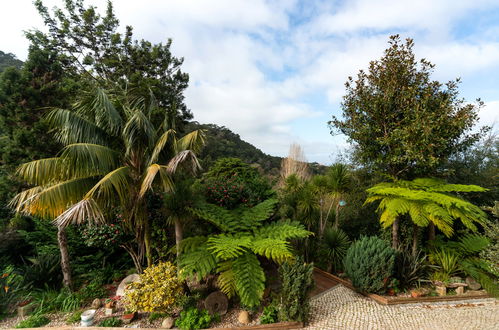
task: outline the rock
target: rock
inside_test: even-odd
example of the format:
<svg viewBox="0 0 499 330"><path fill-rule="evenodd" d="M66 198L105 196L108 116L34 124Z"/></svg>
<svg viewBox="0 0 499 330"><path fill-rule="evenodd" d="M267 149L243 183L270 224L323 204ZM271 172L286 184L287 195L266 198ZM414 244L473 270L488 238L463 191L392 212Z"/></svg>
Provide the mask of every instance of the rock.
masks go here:
<svg viewBox="0 0 499 330"><path fill-rule="evenodd" d="M116 296L123 296L126 287L129 283L138 282L140 281L140 276L137 274L132 274L130 275L129 275L122 280L119 285L116 292Z"/></svg>
<svg viewBox="0 0 499 330"><path fill-rule="evenodd" d="M92 309L97 309L101 307L102 306L101 301L101 300L97 298L93 300L91 306Z"/></svg>
<svg viewBox="0 0 499 330"><path fill-rule="evenodd" d="M445 296L446 294L446 287L444 286L437 286L436 289L437 294L440 296Z"/></svg>
<svg viewBox="0 0 499 330"><path fill-rule="evenodd" d="M249 313L246 311L241 311L238 316L238 321L242 324L249 324L250 322Z"/></svg>
<svg viewBox="0 0 499 330"><path fill-rule="evenodd" d="M171 329L173 327L174 323L174 319L172 317L168 317L164 319L161 325L161 328L167 329Z"/></svg>
<svg viewBox="0 0 499 330"><path fill-rule="evenodd" d="M220 291L216 291L208 295L204 302L204 306L207 311L212 315L216 313L221 314L219 315L224 315L227 313L228 305L228 299L226 295Z"/></svg>
<svg viewBox="0 0 499 330"><path fill-rule="evenodd" d="M466 280L466 282L471 290L479 290L481 288L481 284L477 282L477 281L470 277L467 277Z"/></svg>
<svg viewBox="0 0 499 330"><path fill-rule="evenodd" d="M456 294L459 295L463 295L464 293L464 286L460 286L456 288Z"/></svg>

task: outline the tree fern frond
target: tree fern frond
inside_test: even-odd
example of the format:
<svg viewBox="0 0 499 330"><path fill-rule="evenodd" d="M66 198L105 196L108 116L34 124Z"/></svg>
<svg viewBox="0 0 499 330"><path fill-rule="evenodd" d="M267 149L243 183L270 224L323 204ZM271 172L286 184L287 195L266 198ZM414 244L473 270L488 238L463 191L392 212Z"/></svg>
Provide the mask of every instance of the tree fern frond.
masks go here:
<svg viewBox="0 0 499 330"><path fill-rule="evenodd" d="M247 253L240 256L233 261L233 267L232 267L236 284L236 290L244 306L253 307L259 305L261 298L262 298L265 286L265 275L256 256L250 253Z"/></svg>
<svg viewBox="0 0 499 330"><path fill-rule="evenodd" d="M239 224L241 230L249 230L255 227L255 226L259 226L259 222L261 222L267 219L274 213L275 207L278 202L276 199L268 199L250 208L245 208L241 215Z"/></svg>
<svg viewBox="0 0 499 330"><path fill-rule="evenodd" d="M233 216L231 212L221 207L212 204L206 203L198 203L195 208L188 208L188 210L200 218L210 222L216 226L223 231L230 232L232 224L236 221Z"/></svg>
<svg viewBox="0 0 499 330"><path fill-rule="evenodd" d="M300 223L296 221L281 221L269 224L257 229L254 231L255 239L260 239L269 238L281 240L297 239L301 238L305 238L314 234L306 230L304 226Z"/></svg>
<svg viewBox="0 0 499 330"><path fill-rule="evenodd" d="M270 238L261 238L252 241L250 247L253 252L268 259L270 259L278 263L282 263L284 261L293 257L293 255L290 249L290 245L287 241L278 239Z"/></svg>
<svg viewBox="0 0 499 330"><path fill-rule="evenodd" d="M191 236L193 237L183 238L179 245L181 254L191 252L195 250L200 246L206 243L207 241L207 237L203 236Z"/></svg>
<svg viewBox="0 0 499 330"><path fill-rule="evenodd" d="M229 260L230 261L225 261L220 263L217 271L220 272L217 282L219 287L221 291L227 295L229 299L235 295L236 291L236 281L234 276L234 272L232 268L233 266L233 262Z"/></svg>
<svg viewBox="0 0 499 330"><path fill-rule="evenodd" d="M180 275L184 278L196 276L199 281L204 277L211 273L216 268L218 259L207 249L207 245L203 244L193 251L186 253L180 255L178 260L181 271Z"/></svg>
<svg viewBox="0 0 499 330"><path fill-rule="evenodd" d="M458 247L461 250L467 255L471 255L479 252L485 249L491 243L489 239L485 236L477 234L468 234L459 238Z"/></svg>
<svg viewBox="0 0 499 330"><path fill-rule="evenodd" d="M217 256L220 260L226 260L237 257L244 253L245 253L246 249L250 247L252 243L251 236L245 235L241 235L222 234L210 237L207 244L209 250Z"/></svg>

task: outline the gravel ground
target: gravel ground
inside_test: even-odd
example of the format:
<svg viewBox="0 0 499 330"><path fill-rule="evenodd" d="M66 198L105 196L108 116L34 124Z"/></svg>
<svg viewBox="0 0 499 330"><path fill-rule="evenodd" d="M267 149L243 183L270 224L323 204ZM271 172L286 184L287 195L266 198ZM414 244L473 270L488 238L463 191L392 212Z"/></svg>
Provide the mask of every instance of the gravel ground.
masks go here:
<svg viewBox="0 0 499 330"><path fill-rule="evenodd" d="M453 330L460 329L499 330L499 302L495 299L484 299L466 303L460 302L452 303L399 305L391 306L381 305L370 299L354 292L340 284L330 290L313 298L311 302L312 314L308 329L323 329L327 330L342 329L402 329L406 330L415 329L437 329L442 330L446 329Z"/></svg>

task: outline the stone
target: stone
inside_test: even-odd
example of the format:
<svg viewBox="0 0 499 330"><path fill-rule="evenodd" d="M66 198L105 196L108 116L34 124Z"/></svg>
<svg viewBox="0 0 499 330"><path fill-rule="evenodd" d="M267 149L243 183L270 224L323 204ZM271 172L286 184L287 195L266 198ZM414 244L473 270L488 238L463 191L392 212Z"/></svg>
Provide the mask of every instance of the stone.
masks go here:
<svg viewBox="0 0 499 330"><path fill-rule="evenodd" d="M470 277L467 277L466 280L466 284L468 284L469 288L472 290L479 290L481 288L481 284L479 283L474 279Z"/></svg>
<svg viewBox="0 0 499 330"><path fill-rule="evenodd" d="M91 306L92 309L97 309L101 307L102 305L101 300L97 298L93 300Z"/></svg>
<svg viewBox="0 0 499 330"><path fill-rule="evenodd" d="M457 276L452 276L454 277L450 277L449 282L450 283L464 283L463 279L461 277Z"/></svg>
<svg viewBox="0 0 499 330"><path fill-rule="evenodd" d="M224 315L227 313L228 305L228 299L226 295L220 291L216 291L208 295L204 302L204 306L207 311L213 316L216 312L220 315Z"/></svg>
<svg viewBox="0 0 499 330"><path fill-rule="evenodd" d="M249 314L248 311L241 311L238 316L238 321L242 324L249 324L250 322Z"/></svg>
<svg viewBox="0 0 499 330"><path fill-rule="evenodd" d="M134 282L139 282L140 280L140 275L136 274L133 274L129 275L122 280L119 285L116 292L116 296L124 296L124 293L127 285Z"/></svg>
<svg viewBox="0 0 499 330"><path fill-rule="evenodd" d="M35 305L32 303L31 303L17 308L17 315L20 317L25 317L30 314L34 311Z"/></svg>
<svg viewBox="0 0 499 330"><path fill-rule="evenodd" d="M459 295L463 295L464 293L464 286L460 286L456 288L456 294Z"/></svg>
<svg viewBox="0 0 499 330"><path fill-rule="evenodd" d="M114 308L105 308L105 315L107 316L111 316L114 312Z"/></svg>
<svg viewBox="0 0 499 330"><path fill-rule="evenodd" d="M171 329L173 327L174 323L174 319L172 317L168 317L164 319L161 325L161 328L167 329Z"/></svg>
<svg viewBox="0 0 499 330"><path fill-rule="evenodd" d="M446 296L446 287L444 286L437 286L436 289L437 294L440 296Z"/></svg>

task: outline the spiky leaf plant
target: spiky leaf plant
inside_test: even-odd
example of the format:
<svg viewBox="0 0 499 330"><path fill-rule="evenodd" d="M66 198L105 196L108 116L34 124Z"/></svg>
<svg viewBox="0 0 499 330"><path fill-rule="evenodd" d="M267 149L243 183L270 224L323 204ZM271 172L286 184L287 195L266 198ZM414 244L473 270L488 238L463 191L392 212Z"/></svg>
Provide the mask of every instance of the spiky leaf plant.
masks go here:
<svg viewBox="0 0 499 330"><path fill-rule="evenodd" d="M458 218L467 228L473 231L477 230L476 224L484 224L487 220L486 214L478 207L451 193L468 192L483 192L488 190L475 185L448 184L441 180L429 178L422 178L411 181L398 180L390 183L380 183L371 188L367 189L368 195L365 204L379 201L380 222L384 228L391 226L397 218L407 213L415 225L419 227L425 227L432 223L448 237L453 236L453 221Z"/></svg>
<svg viewBox="0 0 499 330"><path fill-rule="evenodd" d="M324 235L320 243L320 254L322 258L326 261L328 267L328 271L337 271L339 267L341 267L345 256L347 251L351 244L351 242L347 235L343 230L331 227L325 229Z"/></svg>
<svg viewBox="0 0 499 330"><path fill-rule="evenodd" d="M200 204L190 210L199 217L213 224L219 229L220 233L205 237L193 237L184 239L180 245L181 252L179 262L184 277L195 276L199 279L213 272L219 272L219 285L222 291L231 297L237 294L245 306L253 307L259 304L264 292L265 276L257 256L264 257L278 263L292 259L293 254L288 240L304 238L311 234L300 223L288 221L268 223L264 222L273 214L277 200L269 199L251 208L242 207L230 211L216 205L205 203Z"/></svg>

